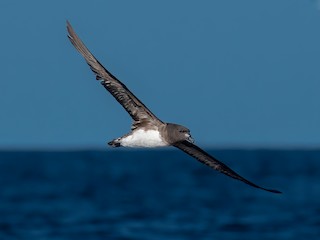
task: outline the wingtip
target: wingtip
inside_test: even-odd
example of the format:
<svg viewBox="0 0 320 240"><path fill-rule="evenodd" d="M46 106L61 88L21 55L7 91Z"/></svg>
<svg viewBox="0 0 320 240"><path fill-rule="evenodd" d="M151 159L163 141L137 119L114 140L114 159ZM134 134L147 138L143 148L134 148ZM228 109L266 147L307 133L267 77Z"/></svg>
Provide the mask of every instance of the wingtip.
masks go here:
<svg viewBox="0 0 320 240"><path fill-rule="evenodd" d="M282 192L278 190L265 188L252 183L253 182L250 182L246 180L247 181L243 181L246 183L256 188L269 192L277 194L282 194Z"/></svg>
<svg viewBox="0 0 320 240"><path fill-rule="evenodd" d="M66 22L66 26L69 33L70 29L72 29L72 27L69 21L67 19Z"/></svg>
<svg viewBox="0 0 320 240"><path fill-rule="evenodd" d="M67 32L68 32L67 36L71 42L73 39L72 35L71 37L73 30L73 29L69 21L70 20L66 20L66 24Z"/></svg>
<svg viewBox="0 0 320 240"><path fill-rule="evenodd" d="M282 194L282 192L277 190L269 190L270 192L278 194Z"/></svg>
<svg viewBox="0 0 320 240"><path fill-rule="evenodd" d="M268 189L260 187L258 187L264 190L269 192L278 194L282 194L282 192L274 189Z"/></svg>

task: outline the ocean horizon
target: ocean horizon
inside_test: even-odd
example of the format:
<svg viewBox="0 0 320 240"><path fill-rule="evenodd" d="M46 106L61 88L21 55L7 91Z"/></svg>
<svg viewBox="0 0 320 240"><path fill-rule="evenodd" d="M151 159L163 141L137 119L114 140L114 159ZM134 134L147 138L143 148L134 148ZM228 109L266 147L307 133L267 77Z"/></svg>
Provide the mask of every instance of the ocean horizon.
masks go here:
<svg viewBox="0 0 320 240"><path fill-rule="evenodd" d="M320 170L320 149L219 149L205 148L208 152L230 167L239 174L260 186L280 190L284 194L275 194L257 189L215 171L180 151L174 149L152 150L128 150L124 149L104 150L0 150L0 239L79 239L250 239L318 239L320 235L320 186L319 182Z"/></svg>

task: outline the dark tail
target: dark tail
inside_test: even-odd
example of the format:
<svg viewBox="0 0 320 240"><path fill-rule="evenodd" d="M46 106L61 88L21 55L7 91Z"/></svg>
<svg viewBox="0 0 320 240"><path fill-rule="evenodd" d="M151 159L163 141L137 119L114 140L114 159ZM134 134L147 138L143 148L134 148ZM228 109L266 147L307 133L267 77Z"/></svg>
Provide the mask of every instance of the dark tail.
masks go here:
<svg viewBox="0 0 320 240"><path fill-rule="evenodd" d="M112 146L113 147L120 147L121 145L118 139L115 139L113 140L109 142L108 141L108 145Z"/></svg>

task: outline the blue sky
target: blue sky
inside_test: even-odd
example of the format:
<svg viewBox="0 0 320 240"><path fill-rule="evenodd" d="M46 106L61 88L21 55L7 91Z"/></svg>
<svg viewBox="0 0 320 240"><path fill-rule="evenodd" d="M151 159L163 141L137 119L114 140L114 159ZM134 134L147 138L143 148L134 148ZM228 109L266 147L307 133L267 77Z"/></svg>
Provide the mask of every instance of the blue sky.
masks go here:
<svg viewBox="0 0 320 240"><path fill-rule="evenodd" d="M312 147L320 145L320 10L316 1L289 0L277 1L236 0L222 1L101 1L94 1L41 1L1 1L0 6L1 50L0 95L0 149L15 148L103 148L108 141L124 134L130 129L131 119L116 101L98 83L82 58L69 43L66 34L65 23L68 19L87 46L104 65L133 91L150 109L164 121L177 123L187 126L198 144L205 147L228 147L232 146L255 147Z"/></svg>

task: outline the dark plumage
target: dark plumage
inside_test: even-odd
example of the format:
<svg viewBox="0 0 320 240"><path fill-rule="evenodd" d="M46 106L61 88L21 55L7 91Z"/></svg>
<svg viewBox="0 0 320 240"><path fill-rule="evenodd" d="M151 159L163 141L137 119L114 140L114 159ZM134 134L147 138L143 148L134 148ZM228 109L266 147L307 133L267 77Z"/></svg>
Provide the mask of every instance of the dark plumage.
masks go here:
<svg viewBox="0 0 320 240"><path fill-rule="evenodd" d="M200 162L228 176L241 181L256 188L275 193L280 193L280 191L263 188L249 181L242 177L227 166L213 157L197 146L193 144L189 129L183 126L176 124L162 122L121 82L106 69L102 65L85 46L75 32L69 22L67 22L68 37L72 44L82 55L96 76L96 80L100 80L105 89L109 91L114 97L123 107L133 119L133 123L131 128L131 132L119 138L115 139L108 143L110 145L114 147L126 146L129 147L148 147L171 146L177 147L186 153L195 158Z"/></svg>

